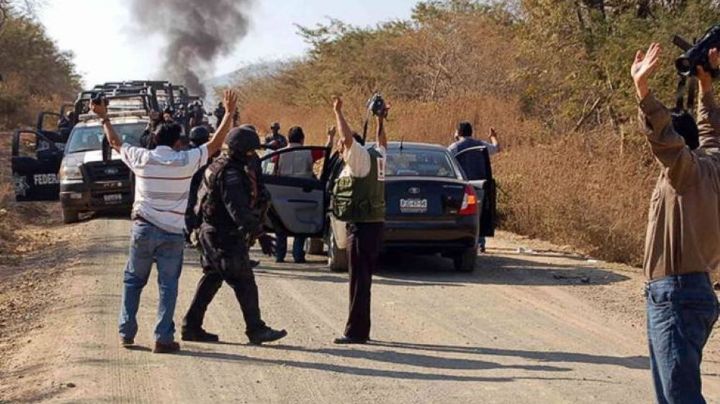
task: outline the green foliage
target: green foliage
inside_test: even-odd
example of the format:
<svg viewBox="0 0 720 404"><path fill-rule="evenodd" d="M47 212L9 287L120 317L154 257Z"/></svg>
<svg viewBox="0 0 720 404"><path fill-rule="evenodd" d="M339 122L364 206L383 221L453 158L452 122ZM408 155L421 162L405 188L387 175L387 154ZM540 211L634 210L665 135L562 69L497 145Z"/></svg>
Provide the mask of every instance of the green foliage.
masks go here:
<svg viewBox="0 0 720 404"><path fill-rule="evenodd" d="M12 128L24 123L32 122L39 109L44 108L58 109L60 102L71 100L80 88L80 78L75 70L71 53L60 51L55 43L49 38L41 25L31 17L20 15L11 11L0 35L0 48L4 52L0 60L0 73L4 79L0 84L0 128Z"/></svg>

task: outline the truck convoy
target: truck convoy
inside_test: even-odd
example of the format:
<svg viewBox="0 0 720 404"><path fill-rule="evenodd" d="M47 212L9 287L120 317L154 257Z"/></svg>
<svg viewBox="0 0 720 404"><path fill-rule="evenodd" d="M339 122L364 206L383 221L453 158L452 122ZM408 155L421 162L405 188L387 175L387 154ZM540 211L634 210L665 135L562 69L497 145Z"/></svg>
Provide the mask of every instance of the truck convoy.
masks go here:
<svg viewBox="0 0 720 404"><path fill-rule="evenodd" d="M167 81L128 81L107 83L95 86L90 90L81 92L74 103L63 105L59 113L44 112L39 115L36 129L21 129L14 133L12 141L12 171L17 201L61 201L63 223L77 222L81 213L126 211L131 208L134 198L134 182L131 172L120 160L120 156L107 146L100 120L94 115L89 113L89 106L93 97L101 96L107 100L109 113L119 135L130 144L139 145L152 120L162 119L163 113L172 115L172 119L181 124L187 134L190 129L191 112L200 110L203 116L207 115L197 97L192 97L184 86L174 85ZM57 118L63 121L62 125L54 125L50 121Z"/></svg>

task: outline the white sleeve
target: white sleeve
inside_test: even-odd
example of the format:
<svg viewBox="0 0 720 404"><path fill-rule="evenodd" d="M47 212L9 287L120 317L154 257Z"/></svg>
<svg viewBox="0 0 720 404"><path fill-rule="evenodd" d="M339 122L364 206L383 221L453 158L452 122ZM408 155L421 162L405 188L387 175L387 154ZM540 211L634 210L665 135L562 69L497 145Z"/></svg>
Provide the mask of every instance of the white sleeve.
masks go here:
<svg viewBox="0 0 720 404"><path fill-rule="evenodd" d="M139 167L142 154L146 149L141 148L133 146L125 142L121 147L120 152L121 159L132 171Z"/></svg>
<svg viewBox="0 0 720 404"><path fill-rule="evenodd" d="M209 151L206 144L205 144L197 148L193 149L187 151L189 160L189 167L192 167L192 172L194 173L207 164Z"/></svg>
<svg viewBox="0 0 720 404"><path fill-rule="evenodd" d="M361 178L366 176L370 173L371 165L371 159L368 151L356 141L354 139L351 147L346 149L344 155L344 159L350 170L351 175L354 177Z"/></svg>

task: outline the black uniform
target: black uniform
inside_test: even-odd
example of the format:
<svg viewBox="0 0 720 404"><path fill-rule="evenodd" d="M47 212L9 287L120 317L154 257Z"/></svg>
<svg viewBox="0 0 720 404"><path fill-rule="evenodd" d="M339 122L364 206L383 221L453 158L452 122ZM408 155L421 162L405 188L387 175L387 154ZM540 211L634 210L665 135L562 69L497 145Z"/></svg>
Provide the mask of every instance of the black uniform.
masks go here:
<svg viewBox="0 0 720 404"><path fill-rule="evenodd" d="M276 340L285 336L285 331L275 331L266 326L261 317L258 290L250 262L249 247L259 233L269 202L269 195L260 181L259 164L254 160L236 159L224 154L208 166L204 174L195 210L202 220L198 235L198 241L201 247L204 272L194 298L183 323L183 335L191 339L211 340L201 336L211 335L202 330L202 325L207 308L224 281L231 286L241 307L246 324L246 333L252 343L259 343Z"/></svg>

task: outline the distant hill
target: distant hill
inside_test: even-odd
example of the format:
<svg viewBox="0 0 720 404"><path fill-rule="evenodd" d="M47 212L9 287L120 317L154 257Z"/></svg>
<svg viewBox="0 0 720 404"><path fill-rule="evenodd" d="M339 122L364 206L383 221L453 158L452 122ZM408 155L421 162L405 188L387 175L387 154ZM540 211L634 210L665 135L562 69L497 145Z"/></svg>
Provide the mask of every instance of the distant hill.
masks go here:
<svg viewBox="0 0 720 404"><path fill-rule="evenodd" d="M284 66L286 62L276 61L267 62L257 63L249 65L230 73L208 80L205 84L209 89L228 86L234 84L250 79L258 78L271 75L279 71Z"/></svg>

